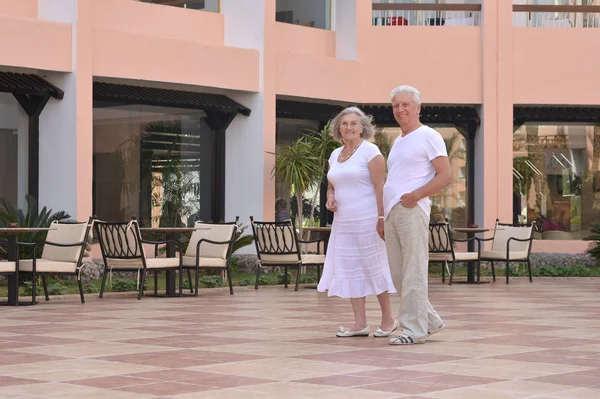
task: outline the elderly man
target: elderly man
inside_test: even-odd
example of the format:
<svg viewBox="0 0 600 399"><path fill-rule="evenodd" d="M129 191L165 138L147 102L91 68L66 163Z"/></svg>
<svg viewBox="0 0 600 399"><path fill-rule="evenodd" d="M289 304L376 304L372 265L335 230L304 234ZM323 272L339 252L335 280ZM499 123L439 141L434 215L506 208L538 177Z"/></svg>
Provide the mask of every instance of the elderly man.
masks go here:
<svg viewBox="0 0 600 399"><path fill-rule="evenodd" d="M444 328L444 323L430 303L428 297L428 241L431 204L429 196L440 191L451 182L451 168L443 139L437 131L421 123L419 119L421 105L420 92L411 86L399 86L390 93L394 116L402 131L401 135L395 140L388 158L388 175L383 194L385 239L392 277L400 299L399 323L402 328L401 333L389 342L393 345L406 345L422 343L431 335Z"/></svg>

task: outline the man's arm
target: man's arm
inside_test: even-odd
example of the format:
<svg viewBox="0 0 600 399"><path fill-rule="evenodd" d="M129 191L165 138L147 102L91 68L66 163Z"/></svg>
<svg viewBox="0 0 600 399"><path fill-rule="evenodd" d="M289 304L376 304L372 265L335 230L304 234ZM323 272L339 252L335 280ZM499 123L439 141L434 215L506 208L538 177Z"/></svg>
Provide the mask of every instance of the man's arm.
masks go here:
<svg viewBox="0 0 600 399"><path fill-rule="evenodd" d="M436 172L435 177L425 185L410 193L404 194L401 198L403 206L409 208L416 206L418 200L432 195L441 191L452 182L452 175L450 162L448 156L439 156L430 161Z"/></svg>

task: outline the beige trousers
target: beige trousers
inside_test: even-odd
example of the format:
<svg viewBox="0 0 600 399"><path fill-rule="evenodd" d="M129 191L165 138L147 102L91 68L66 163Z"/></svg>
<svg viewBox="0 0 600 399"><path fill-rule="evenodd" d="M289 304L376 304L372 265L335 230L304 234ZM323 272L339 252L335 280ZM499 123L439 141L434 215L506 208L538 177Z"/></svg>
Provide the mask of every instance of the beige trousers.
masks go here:
<svg viewBox="0 0 600 399"><path fill-rule="evenodd" d="M429 251L428 247L429 229L429 217L418 205L413 208L406 208L399 203L392 208L385 223L385 240L392 279L400 298L399 321L404 333L419 341L427 338L429 328L442 326L443 322L428 300L428 263Z"/></svg>

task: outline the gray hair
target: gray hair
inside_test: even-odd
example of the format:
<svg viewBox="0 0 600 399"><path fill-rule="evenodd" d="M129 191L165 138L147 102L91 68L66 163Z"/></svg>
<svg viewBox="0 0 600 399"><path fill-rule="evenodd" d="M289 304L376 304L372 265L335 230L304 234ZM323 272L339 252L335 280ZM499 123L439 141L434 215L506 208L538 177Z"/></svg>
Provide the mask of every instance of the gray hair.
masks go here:
<svg viewBox="0 0 600 399"><path fill-rule="evenodd" d="M390 100L393 100L396 95L403 93L410 93L413 97L414 100L417 105L421 105L421 101L420 92L415 88L411 86L406 85L402 85L397 87L392 90L390 96Z"/></svg>
<svg viewBox="0 0 600 399"><path fill-rule="evenodd" d="M331 125L331 135L335 140L342 141L342 137L340 131L340 126L342 117L349 114L353 114L358 115L361 124L363 128L362 138L367 140L372 138L375 134L375 126L372 122L373 117L369 115L368 117L359 107L352 106L344 109L332 120Z"/></svg>

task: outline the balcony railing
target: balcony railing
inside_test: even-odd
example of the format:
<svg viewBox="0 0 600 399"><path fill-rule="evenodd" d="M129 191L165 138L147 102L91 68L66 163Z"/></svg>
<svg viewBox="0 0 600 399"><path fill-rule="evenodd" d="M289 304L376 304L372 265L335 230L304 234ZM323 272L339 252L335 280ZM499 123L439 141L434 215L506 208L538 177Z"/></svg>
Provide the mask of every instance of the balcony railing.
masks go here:
<svg viewBox="0 0 600 399"><path fill-rule="evenodd" d="M138 1L148 3L184 8L214 12L219 13L220 11L220 0L136 0Z"/></svg>
<svg viewBox="0 0 600 399"><path fill-rule="evenodd" d="M381 26L480 26L481 4L402 4L372 3L372 17L373 25Z"/></svg>
<svg viewBox="0 0 600 399"><path fill-rule="evenodd" d="M551 28L600 28L600 6L592 6L570 5L559 6L545 5L513 5L513 26L518 27Z"/></svg>

